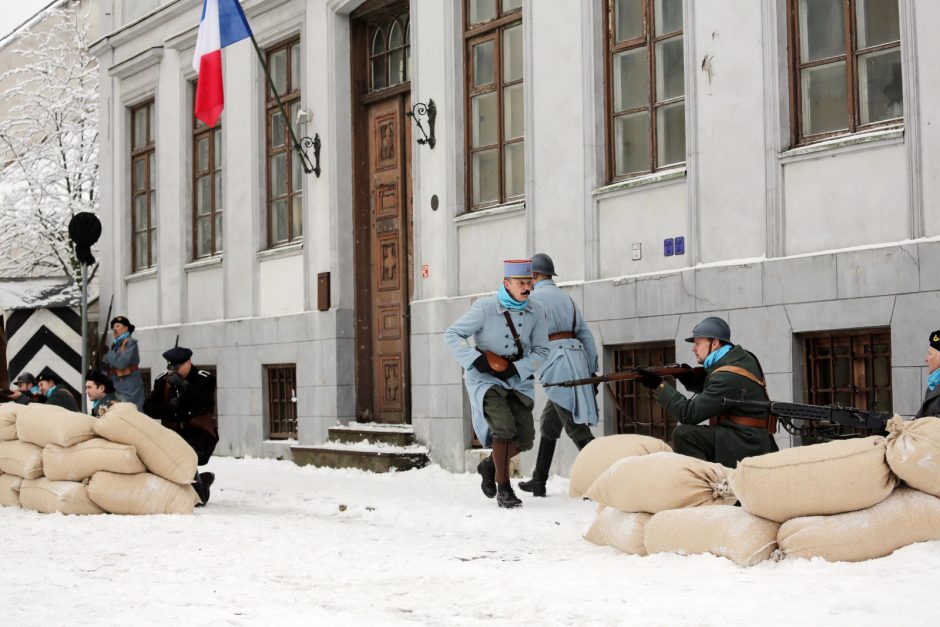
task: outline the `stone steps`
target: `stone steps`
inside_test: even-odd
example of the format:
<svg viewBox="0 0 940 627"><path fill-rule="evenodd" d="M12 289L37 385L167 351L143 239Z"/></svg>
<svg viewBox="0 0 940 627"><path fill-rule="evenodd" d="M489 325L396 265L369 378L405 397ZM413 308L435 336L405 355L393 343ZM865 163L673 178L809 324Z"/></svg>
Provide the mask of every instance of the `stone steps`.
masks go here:
<svg viewBox="0 0 940 627"><path fill-rule="evenodd" d="M413 428L409 425L391 425L372 423L353 423L349 425L330 427L328 441L322 445L310 446L291 446L293 460L299 465L309 465L334 468L355 468L375 472L401 471L424 467L429 463L428 448L415 442Z"/></svg>

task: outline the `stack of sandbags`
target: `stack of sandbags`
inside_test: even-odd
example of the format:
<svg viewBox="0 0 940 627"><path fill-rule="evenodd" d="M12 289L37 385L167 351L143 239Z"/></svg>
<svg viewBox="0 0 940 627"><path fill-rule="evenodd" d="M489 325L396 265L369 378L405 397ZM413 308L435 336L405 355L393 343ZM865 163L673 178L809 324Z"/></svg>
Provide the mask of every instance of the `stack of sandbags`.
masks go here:
<svg viewBox="0 0 940 627"><path fill-rule="evenodd" d="M647 553L669 552L684 555L708 553L730 559L740 566L751 566L771 557L776 549L779 524L751 514L739 507L724 505L715 505L662 511L652 516L645 525L644 544Z"/></svg>
<svg viewBox="0 0 940 627"><path fill-rule="evenodd" d="M728 469L720 465L671 452L654 452L619 459L598 475L585 494L600 505L596 519L585 535L586 539L600 546L612 546L628 554L645 555L648 551L644 539L645 527L657 512L681 508L696 508L703 505L730 504L735 500L728 486Z"/></svg>
<svg viewBox="0 0 940 627"><path fill-rule="evenodd" d="M671 452L671 448L663 441L653 437L631 434L621 434L596 438L581 450L573 464L570 474L570 496L577 498L584 496L595 480L615 462L625 458L660 452Z"/></svg>
<svg viewBox="0 0 940 627"><path fill-rule="evenodd" d="M928 417L907 421L896 415L887 425L888 435L886 439L886 460L892 471L905 483L911 487L940 498L940 418Z"/></svg>
<svg viewBox="0 0 940 627"><path fill-rule="evenodd" d="M117 403L100 419L54 406L37 403L0 413L0 438L10 436L8 425L14 426L14 438L0 442L0 505L17 506L45 513L87 514L107 512L129 514L191 513L198 498L191 485L196 471L196 454L180 436L137 410L132 403Z"/></svg>
<svg viewBox="0 0 940 627"><path fill-rule="evenodd" d="M885 460L885 438L878 436L856 438L787 449L778 452L746 458L739 463L733 475L732 487L743 508L752 514L781 523L797 517L838 514L863 509L881 502L891 494L897 483L894 475Z"/></svg>
<svg viewBox="0 0 940 627"><path fill-rule="evenodd" d="M94 430L97 435L109 441L133 447L147 472L132 474L120 474L106 470L96 471L89 484L89 494L92 500L109 512L123 514L190 514L199 499L191 485L197 469L197 455L181 436L142 413L131 403L118 403L113 405L94 424Z"/></svg>

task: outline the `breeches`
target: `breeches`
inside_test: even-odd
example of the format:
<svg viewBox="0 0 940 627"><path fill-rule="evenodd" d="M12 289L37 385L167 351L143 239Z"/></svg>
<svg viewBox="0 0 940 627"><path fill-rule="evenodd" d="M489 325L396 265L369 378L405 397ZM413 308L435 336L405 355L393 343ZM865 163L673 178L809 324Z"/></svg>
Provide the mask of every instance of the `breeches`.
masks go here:
<svg viewBox="0 0 940 627"><path fill-rule="evenodd" d="M594 438L588 425L574 422L572 413L563 407L549 400L544 406L540 420L541 424L540 433L542 438L553 440L559 439L563 428L569 437L580 449Z"/></svg>
<svg viewBox="0 0 940 627"><path fill-rule="evenodd" d="M533 400L513 390L508 390L498 386L493 386L485 393L483 403L484 416L494 438L514 441L521 452L531 449L534 441Z"/></svg>

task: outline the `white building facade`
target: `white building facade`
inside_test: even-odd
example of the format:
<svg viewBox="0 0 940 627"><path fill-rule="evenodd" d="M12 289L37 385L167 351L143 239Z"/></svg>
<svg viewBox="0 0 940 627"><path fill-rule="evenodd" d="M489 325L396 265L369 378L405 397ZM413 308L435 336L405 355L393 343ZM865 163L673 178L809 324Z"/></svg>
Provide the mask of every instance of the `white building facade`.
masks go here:
<svg viewBox="0 0 940 627"><path fill-rule="evenodd" d="M772 399L843 403L913 414L924 391L923 340L938 326L940 205L931 166L940 159L940 124L932 124L940 97L939 46L923 29L940 18L940 6L928 0L761 0L753 2L672 0L244 0L243 7L298 136L320 137L320 174L304 172L249 40L224 50L226 104L219 128L194 126L192 57L202 2L176 0L122 17L122 2L105 3L104 37L93 47L102 67L102 213L103 217L102 294L137 325L144 363L155 375L176 336L219 375L220 454L289 456L289 445L323 443L329 425L356 421L409 422L440 465L461 471L472 437L461 373L442 340L444 330L481 294L498 288L502 260L544 252L553 257L560 281L590 321L607 372L630 365L691 360L684 337L707 314L728 318L734 339L761 358ZM603 397L600 433L638 432L667 437L671 424L630 383ZM564 473L575 453L567 442L553 468ZM412 107L434 101L433 144L426 112Z"/></svg>

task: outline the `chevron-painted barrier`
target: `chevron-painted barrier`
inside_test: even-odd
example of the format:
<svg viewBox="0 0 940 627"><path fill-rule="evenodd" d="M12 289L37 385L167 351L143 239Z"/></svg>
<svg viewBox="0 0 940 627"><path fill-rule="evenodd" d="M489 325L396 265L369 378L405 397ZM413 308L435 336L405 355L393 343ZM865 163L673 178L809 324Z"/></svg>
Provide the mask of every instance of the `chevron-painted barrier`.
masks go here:
<svg viewBox="0 0 940 627"><path fill-rule="evenodd" d="M43 309L19 309L6 312L4 316L4 328L6 333L9 376L12 381L20 372L27 371L35 375L45 367L49 367L75 391L83 390L81 366L81 316L76 310L66 307Z"/></svg>

